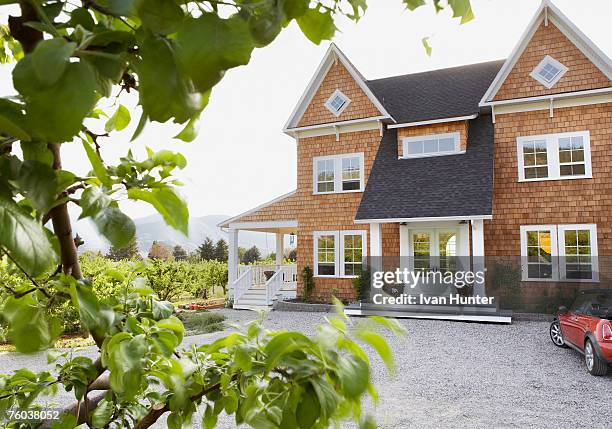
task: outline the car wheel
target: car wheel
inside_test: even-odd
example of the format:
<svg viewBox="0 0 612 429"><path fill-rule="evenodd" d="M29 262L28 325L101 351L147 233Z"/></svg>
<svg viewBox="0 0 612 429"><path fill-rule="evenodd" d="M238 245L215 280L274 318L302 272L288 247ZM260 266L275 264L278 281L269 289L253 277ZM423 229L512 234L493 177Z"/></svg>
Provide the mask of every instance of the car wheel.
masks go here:
<svg viewBox="0 0 612 429"><path fill-rule="evenodd" d="M608 369L608 365L603 361L599 357L596 352L594 347L590 339L587 339L586 341L584 350L585 362L588 372L592 375L597 376L605 375Z"/></svg>
<svg viewBox="0 0 612 429"><path fill-rule="evenodd" d="M549 329L550 337L552 341L556 346L561 347L567 347L563 338L559 323L558 321L553 321L551 324Z"/></svg>

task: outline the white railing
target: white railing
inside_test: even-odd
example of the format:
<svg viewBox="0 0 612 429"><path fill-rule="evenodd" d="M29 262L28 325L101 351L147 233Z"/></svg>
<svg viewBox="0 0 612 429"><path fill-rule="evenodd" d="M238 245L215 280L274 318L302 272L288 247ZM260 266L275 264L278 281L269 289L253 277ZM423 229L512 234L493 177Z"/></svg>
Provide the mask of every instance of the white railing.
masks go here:
<svg viewBox="0 0 612 429"><path fill-rule="evenodd" d="M234 287L234 302L241 298L243 294L247 292L249 288L251 288L252 284L252 280L251 267L247 265L240 275L240 270L239 272L239 277L235 280L233 285Z"/></svg>
<svg viewBox="0 0 612 429"><path fill-rule="evenodd" d="M269 280L266 284L266 295L268 304L271 305L278 295L282 295L282 290L295 290L297 283L297 269L295 264L293 265L282 265Z"/></svg>
<svg viewBox="0 0 612 429"><path fill-rule="evenodd" d="M290 265L238 265L238 277L242 276L243 273L250 269L252 278L252 284L264 286L268 280L266 277L266 272L275 273L281 268L285 268L283 277L283 281L287 283L296 282L297 280L297 267L294 263Z"/></svg>

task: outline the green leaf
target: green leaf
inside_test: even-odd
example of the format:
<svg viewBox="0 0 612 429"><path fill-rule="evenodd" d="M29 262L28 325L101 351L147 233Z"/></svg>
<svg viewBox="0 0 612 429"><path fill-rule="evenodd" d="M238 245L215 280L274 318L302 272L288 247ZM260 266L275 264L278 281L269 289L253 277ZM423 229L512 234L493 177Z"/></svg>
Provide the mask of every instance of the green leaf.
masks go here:
<svg viewBox="0 0 612 429"><path fill-rule="evenodd" d="M70 141L82 128L84 118L88 115L95 105L97 97L95 92L96 88L95 74L89 65L83 62L68 63L60 79L51 86L45 87L39 80L35 73L31 56L27 56L18 62L13 71L13 80L14 86L24 98L26 102L26 120L29 125L28 129L32 138L48 142L61 142Z"/></svg>
<svg viewBox="0 0 612 429"><path fill-rule="evenodd" d="M461 17L461 24L464 24L474 19L473 11L472 10L470 0L448 0L448 5L452 8L453 12L453 17Z"/></svg>
<svg viewBox="0 0 612 429"><path fill-rule="evenodd" d="M297 18L301 16L308 10L309 0L294 0L290 1L283 1L283 9L285 16L286 20L289 21Z"/></svg>
<svg viewBox="0 0 612 429"><path fill-rule="evenodd" d="M62 38L54 38L39 42L32 54L32 63L35 74L39 81L48 86L52 85L59 80L65 70L69 60L76 48L76 44L72 42L68 42Z"/></svg>
<svg viewBox="0 0 612 429"><path fill-rule="evenodd" d="M134 15L136 11L135 0L95 0L94 2L105 10L109 14L115 16L124 16L128 17Z"/></svg>
<svg viewBox="0 0 612 429"><path fill-rule="evenodd" d="M367 4L366 0L348 0L348 1L351 6L353 10L353 13L347 15L349 18L355 21L358 21L365 12L367 8Z"/></svg>
<svg viewBox="0 0 612 429"><path fill-rule="evenodd" d="M93 428L104 428L110 421L112 417L114 409L114 404L112 400L105 398L100 402L91 415L91 424Z"/></svg>
<svg viewBox="0 0 612 429"><path fill-rule="evenodd" d="M176 32L182 21L184 16L183 10L173 1L165 0L138 0L137 5L138 14L143 25L153 32L159 34L165 35Z"/></svg>
<svg viewBox="0 0 612 429"><path fill-rule="evenodd" d="M154 300L152 308L153 312L153 316L155 320L159 320L168 318L173 314L174 308L171 302L167 301L160 301Z"/></svg>
<svg viewBox="0 0 612 429"><path fill-rule="evenodd" d="M429 43L429 37L424 37L422 40L422 44L425 49L426 53L430 58L432 53L432 48Z"/></svg>
<svg viewBox="0 0 612 429"><path fill-rule="evenodd" d="M197 136L198 132L198 123L200 119L200 113L190 119L187 124L174 138L179 139L186 142L190 142L194 140ZM201 108L204 109L209 102L211 91L207 91L206 93L202 94L202 103Z"/></svg>
<svg viewBox="0 0 612 429"><path fill-rule="evenodd" d="M359 358L351 357L341 358L337 361L338 367L338 372L344 393L348 398L358 398L366 391L369 383L369 368L368 363Z"/></svg>
<svg viewBox="0 0 612 429"><path fill-rule="evenodd" d="M110 132L114 130L119 131L123 130L130 124L131 118L129 110L124 106L120 104L116 111L106 123L105 126L105 131Z"/></svg>
<svg viewBox="0 0 612 429"><path fill-rule="evenodd" d="M30 293L18 299L12 296L7 299L2 311L3 316L7 321L9 325L9 336L19 352L26 353L33 353L50 347L58 336L61 329L57 321L47 319L46 315L45 306L37 302L32 293Z"/></svg>
<svg viewBox="0 0 612 429"><path fill-rule="evenodd" d="M359 424L359 429L376 429L377 427L376 422L373 416L368 414L362 419L361 420Z"/></svg>
<svg viewBox="0 0 612 429"><path fill-rule="evenodd" d="M104 185L110 188L112 186L112 182L107 172L106 168L103 164L99 156L91 145L87 141L83 140L82 143L94 172L96 176L102 183Z"/></svg>
<svg viewBox="0 0 612 429"><path fill-rule="evenodd" d="M48 148L47 144L35 141L29 142L21 142L21 147L23 154L24 160L33 160L41 162L49 166L53 165L53 154Z"/></svg>
<svg viewBox="0 0 612 429"><path fill-rule="evenodd" d="M108 308L100 303L91 286L82 281L72 283L72 293L74 306L78 309L81 323L86 330L96 332L105 332L114 320L114 313Z"/></svg>
<svg viewBox="0 0 612 429"><path fill-rule="evenodd" d="M425 5L425 0L403 0L403 1L406 5L407 9L411 10L411 11L416 9L417 8L422 6Z"/></svg>
<svg viewBox="0 0 612 429"><path fill-rule="evenodd" d="M329 40L334 36L336 29L331 12L332 11L327 10L321 13L320 8L309 9L309 10L297 19L297 23L304 34L309 40L318 45L324 40Z"/></svg>
<svg viewBox="0 0 612 429"><path fill-rule="evenodd" d="M217 422L217 416L214 412L214 410L212 406L207 406L202 419L202 425L204 429L212 429L216 426Z"/></svg>
<svg viewBox="0 0 612 429"><path fill-rule="evenodd" d="M249 30L257 48L266 46L276 38L282 29L282 17L279 13L272 15L251 15L248 20Z"/></svg>
<svg viewBox="0 0 612 429"><path fill-rule="evenodd" d="M95 22L94 22L93 18L87 9L83 8L76 8L70 12L71 17L70 21L70 25L74 27L78 25L82 26L85 29L89 31L94 31Z"/></svg>
<svg viewBox="0 0 612 429"><path fill-rule="evenodd" d="M185 329L183 324L176 316L171 316L165 319L160 320L156 323L157 327L171 331L175 334L178 339L179 343L182 342L184 335Z"/></svg>
<svg viewBox="0 0 612 429"><path fill-rule="evenodd" d="M297 418L299 429L310 429L316 421L320 413L320 405L316 393L309 383L304 390L300 401L297 408Z"/></svg>
<svg viewBox="0 0 612 429"><path fill-rule="evenodd" d="M144 129L145 126L148 121L148 117L146 113L146 112L143 111L140 118L136 128L130 140L131 141L133 141L138 138L141 133Z"/></svg>
<svg viewBox="0 0 612 429"><path fill-rule="evenodd" d="M0 194L0 246L9 252L21 267L32 276L38 276L47 270L55 261L56 253L48 238L42 225L26 213L11 199L4 197Z"/></svg>
<svg viewBox="0 0 612 429"><path fill-rule="evenodd" d="M135 200L139 200L147 202L153 206L164 219L167 224L187 235L189 227L189 214L188 207L185 201L176 194L173 189L166 187L164 188L158 188L151 190L132 188L128 190L128 198Z"/></svg>
<svg viewBox="0 0 612 429"><path fill-rule="evenodd" d="M21 190L32 204L39 214L46 214L52 206L56 200L58 183L56 173L50 166L41 162L28 160L22 163L19 174L18 181Z"/></svg>
<svg viewBox="0 0 612 429"><path fill-rule="evenodd" d="M114 247L119 248L125 247L135 235L135 223L117 207L107 207L91 218L92 219L98 230Z"/></svg>
<svg viewBox="0 0 612 429"><path fill-rule="evenodd" d="M80 205L82 209L82 212L79 219L96 216L100 211L110 206L112 201L110 197L104 193L98 187L92 186L84 190L81 196Z"/></svg>
<svg viewBox="0 0 612 429"><path fill-rule="evenodd" d="M0 97L0 132L14 137L23 141L30 141L30 136L24 129L28 127L25 123L25 116L22 111L23 106L9 100Z"/></svg>
<svg viewBox="0 0 612 429"><path fill-rule="evenodd" d="M375 349L389 370L389 371L393 372L395 370L395 366L392 352L388 344L384 338L378 333L366 330L359 330L354 334L357 338L368 344Z"/></svg>
<svg viewBox="0 0 612 429"><path fill-rule="evenodd" d="M238 346L235 350L234 357L235 363L243 372L247 372L251 369L252 365L252 359L247 349L243 346Z"/></svg>
<svg viewBox="0 0 612 429"><path fill-rule="evenodd" d="M183 74L179 72L175 57L175 44L174 40L152 37L148 37L140 45L141 60L135 63L138 72L140 103L149 118L159 122L165 122L172 118L178 123L184 123L200 112L201 98L199 94L193 92L191 83ZM196 42L200 46L206 45L203 38Z"/></svg>
<svg viewBox="0 0 612 429"><path fill-rule="evenodd" d="M225 71L241 65L245 65L249 62L254 46L247 23L238 16L233 16L228 19L222 19L216 14L206 13L195 19L189 19L184 22L177 34L177 40L179 48L177 52L179 63L182 69L191 79L202 94L210 89L222 78Z"/></svg>

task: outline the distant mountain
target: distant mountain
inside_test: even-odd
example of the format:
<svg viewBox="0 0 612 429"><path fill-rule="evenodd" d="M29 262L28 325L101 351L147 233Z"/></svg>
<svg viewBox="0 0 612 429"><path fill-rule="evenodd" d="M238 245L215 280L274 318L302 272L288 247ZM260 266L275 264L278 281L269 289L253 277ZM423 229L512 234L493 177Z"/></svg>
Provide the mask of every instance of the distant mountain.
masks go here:
<svg viewBox="0 0 612 429"><path fill-rule="evenodd" d="M231 216L224 215L211 215L199 217L192 217L189 222L189 233L188 237L166 225L160 215L153 215L135 219L137 240L141 254L146 255L154 240L158 241L170 246L180 245L188 251L194 250L208 237L215 242L221 238L227 240L227 233L218 228L217 224ZM86 243L78 249L82 251L108 251L109 245L107 241L99 235L94 224L88 219L77 221L74 227L75 232L79 234ZM256 245L260 250L263 256L275 251L275 235L257 232L241 231L239 235L239 245L246 248Z"/></svg>

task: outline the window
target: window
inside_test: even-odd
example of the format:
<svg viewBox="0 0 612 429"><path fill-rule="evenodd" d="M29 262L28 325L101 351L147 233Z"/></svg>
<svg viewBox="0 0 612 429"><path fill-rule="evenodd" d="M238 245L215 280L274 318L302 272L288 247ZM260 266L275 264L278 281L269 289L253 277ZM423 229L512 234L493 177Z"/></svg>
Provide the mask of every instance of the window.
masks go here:
<svg viewBox="0 0 612 429"><path fill-rule="evenodd" d="M553 87L569 69L561 63L550 56L547 55L536 67L531 73L530 76L549 89Z"/></svg>
<svg viewBox="0 0 612 429"><path fill-rule="evenodd" d="M339 90L336 90L328 100L325 104L325 106L330 112L336 116L340 116L345 109L347 108L351 101L350 99Z"/></svg>
<svg viewBox="0 0 612 429"><path fill-rule="evenodd" d="M323 231L314 233L314 246L315 276L322 277L355 277L359 275L361 271L366 248L366 231Z"/></svg>
<svg viewBox="0 0 612 429"><path fill-rule="evenodd" d="M317 161L316 166L316 170L317 182L316 189L318 193L334 192L334 159L323 159Z"/></svg>
<svg viewBox="0 0 612 429"><path fill-rule="evenodd" d="M335 234L328 234L324 235L319 235L316 240L317 252L316 256L317 266L317 275L322 276L335 276L336 272L336 263L335 246L336 238Z"/></svg>
<svg viewBox="0 0 612 429"><path fill-rule="evenodd" d="M436 156L460 153L459 147L460 133L456 132L452 133L404 138L403 143L403 158L412 158L419 157Z"/></svg>
<svg viewBox="0 0 612 429"><path fill-rule="evenodd" d="M558 229L559 239L561 279L568 280L597 280L598 275L597 271L597 237L595 225L559 225Z"/></svg>
<svg viewBox="0 0 612 429"><path fill-rule="evenodd" d="M341 158L342 168L342 191L355 190L359 190L361 186L361 162L358 156Z"/></svg>
<svg viewBox="0 0 612 429"><path fill-rule="evenodd" d="M343 235L344 271L344 275L351 276L357 276L360 274L362 267L363 239L362 234L352 234L348 233L348 234Z"/></svg>
<svg viewBox="0 0 612 429"><path fill-rule="evenodd" d="M521 252L523 280L594 281L598 281L597 244L596 226L592 224L584 225L547 225L521 226Z"/></svg>
<svg viewBox="0 0 612 429"><path fill-rule="evenodd" d="M359 192L363 191L364 185L364 158L362 152L357 154L349 154L326 157L318 157L313 159L314 171L313 180L314 184L313 191L316 194L351 192Z"/></svg>
<svg viewBox="0 0 612 429"><path fill-rule="evenodd" d="M588 178L592 178L590 148L590 135L588 131L523 137L517 137L518 169L519 181L532 181Z"/></svg>

